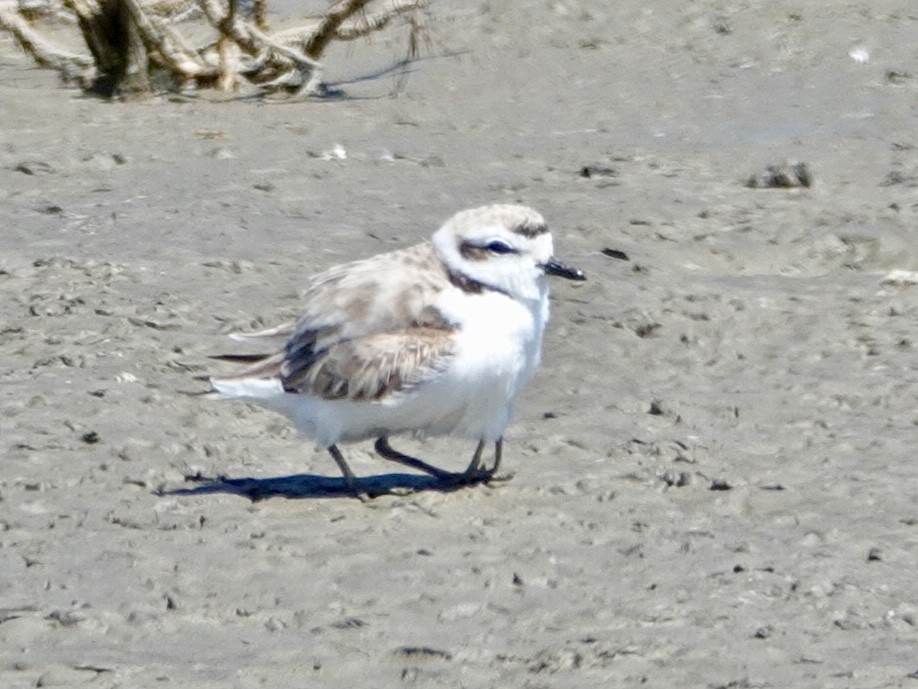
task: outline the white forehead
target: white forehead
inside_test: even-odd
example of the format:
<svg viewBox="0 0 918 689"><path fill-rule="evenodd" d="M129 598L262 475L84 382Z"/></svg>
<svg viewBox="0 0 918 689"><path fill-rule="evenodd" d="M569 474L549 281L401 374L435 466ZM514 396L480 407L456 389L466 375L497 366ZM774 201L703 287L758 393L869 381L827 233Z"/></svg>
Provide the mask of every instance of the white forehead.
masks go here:
<svg viewBox="0 0 918 689"><path fill-rule="evenodd" d="M500 238L520 248L526 247L527 250L538 255L550 256L552 252L552 240L544 219L539 213L528 207L520 205L498 204L462 211L453 216L442 228L440 232L450 232L458 243L465 241L483 241L496 238Z"/></svg>
<svg viewBox="0 0 918 689"><path fill-rule="evenodd" d="M454 232L463 236L472 236L477 234L485 228L489 228L491 232L499 230L514 231L518 229L524 229L534 231L545 226L545 222L541 215L531 208L522 205L496 204L462 211L453 216L446 224L451 226Z"/></svg>

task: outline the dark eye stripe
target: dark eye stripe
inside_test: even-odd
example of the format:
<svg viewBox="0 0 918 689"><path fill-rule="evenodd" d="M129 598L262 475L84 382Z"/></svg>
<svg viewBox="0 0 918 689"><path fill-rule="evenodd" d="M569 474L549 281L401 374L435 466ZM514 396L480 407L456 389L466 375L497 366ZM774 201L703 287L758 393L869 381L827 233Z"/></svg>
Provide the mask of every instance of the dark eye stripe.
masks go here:
<svg viewBox="0 0 918 689"><path fill-rule="evenodd" d="M486 248L464 240L460 245L459 248L460 255L465 259L471 261L480 261L487 260L489 256L489 252Z"/></svg>

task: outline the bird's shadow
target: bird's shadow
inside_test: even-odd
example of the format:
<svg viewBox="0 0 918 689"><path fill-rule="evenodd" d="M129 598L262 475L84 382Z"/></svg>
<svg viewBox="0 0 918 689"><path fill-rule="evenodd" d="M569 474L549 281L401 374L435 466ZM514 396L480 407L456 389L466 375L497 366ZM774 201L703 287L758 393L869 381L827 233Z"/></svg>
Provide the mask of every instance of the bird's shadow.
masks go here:
<svg viewBox="0 0 918 689"><path fill-rule="evenodd" d="M298 474L263 478L215 476L211 477L196 474L184 477L187 482L197 484L191 487L157 490L160 495L180 496L218 494L230 494L242 496L254 501L278 497L292 499L355 497L354 492L344 479L312 474ZM401 473L389 473L359 478L355 481L358 491L371 497L387 495L402 495L424 491L451 492L464 487L489 482L483 478L479 480L462 479L462 474L456 474L444 479L429 476Z"/></svg>

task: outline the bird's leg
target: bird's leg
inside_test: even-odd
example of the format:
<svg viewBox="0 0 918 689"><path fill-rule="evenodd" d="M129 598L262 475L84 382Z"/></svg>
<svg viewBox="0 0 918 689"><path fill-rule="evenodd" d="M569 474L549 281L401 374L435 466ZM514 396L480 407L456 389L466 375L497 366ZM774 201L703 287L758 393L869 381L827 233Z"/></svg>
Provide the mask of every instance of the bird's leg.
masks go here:
<svg viewBox="0 0 918 689"><path fill-rule="evenodd" d="M465 471L461 475L465 478L469 478L480 471L481 467L481 457L485 444L483 439L479 443L471 460Z"/></svg>
<svg viewBox="0 0 918 689"><path fill-rule="evenodd" d="M374 447L375 451L382 457L427 473L441 480L447 479L453 475L450 473L433 466L421 460L400 452L392 448L389 444L387 436L381 436L376 441Z"/></svg>
<svg viewBox="0 0 918 689"><path fill-rule="evenodd" d="M494 463L492 468L488 472L491 477L496 474L500 466L502 458L502 454L503 438L499 437L495 443L494 459Z"/></svg>
<svg viewBox="0 0 918 689"><path fill-rule="evenodd" d="M494 478L501 464L502 456L503 439L499 438L495 443L494 458L494 465L490 468L484 468L481 458L485 447L485 443L482 439L478 445L471 461L466 469L463 473L458 475L459 480L463 483L488 482L492 480L504 480Z"/></svg>
<svg viewBox="0 0 918 689"><path fill-rule="evenodd" d="M361 490L357 484L356 477L346 462L342 454L335 444L331 444L326 448L338 466L343 475L348 488L353 492L356 497L362 501L366 501L368 496L365 492Z"/></svg>

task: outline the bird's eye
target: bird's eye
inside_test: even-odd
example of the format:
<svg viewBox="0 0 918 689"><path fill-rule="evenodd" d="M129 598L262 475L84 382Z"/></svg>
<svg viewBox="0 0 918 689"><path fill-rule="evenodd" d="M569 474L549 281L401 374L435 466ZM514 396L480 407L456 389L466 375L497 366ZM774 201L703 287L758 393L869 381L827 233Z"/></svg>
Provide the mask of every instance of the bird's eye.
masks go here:
<svg viewBox="0 0 918 689"><path fill-rule="evenodd" d="M516 253L516 249L504 241L494 240L487 244L486 249L491 252L497 254L503 254Z"/></svg>

